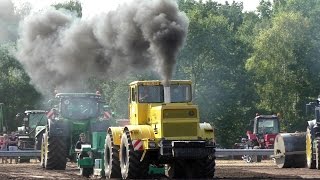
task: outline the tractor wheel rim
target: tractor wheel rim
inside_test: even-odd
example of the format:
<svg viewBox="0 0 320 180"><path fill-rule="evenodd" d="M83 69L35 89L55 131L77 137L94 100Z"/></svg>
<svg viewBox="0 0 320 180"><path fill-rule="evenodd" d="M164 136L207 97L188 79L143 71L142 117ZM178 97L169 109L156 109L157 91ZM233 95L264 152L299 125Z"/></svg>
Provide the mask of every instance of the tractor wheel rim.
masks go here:
<svg viewBox="0 0 320 180"><path fill-rule="evenodd" d="M307 130L306 141L306 152L307 164L310 165L312 160L312 147L311 142L312 144L311 139L311 135L309 130Z"/></svg>

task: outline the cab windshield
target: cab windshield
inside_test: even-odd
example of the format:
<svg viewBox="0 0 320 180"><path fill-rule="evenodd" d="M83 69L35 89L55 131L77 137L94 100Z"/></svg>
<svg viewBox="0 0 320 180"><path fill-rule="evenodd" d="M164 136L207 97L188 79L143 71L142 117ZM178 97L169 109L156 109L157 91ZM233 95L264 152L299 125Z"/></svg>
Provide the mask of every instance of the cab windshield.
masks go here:
<svg viewBox="0 0 320 180"><path fill-rule="evenodd" d="M47 118L45 113L31 113L33 114L29 114L29 124L30 128L35 128L37 126L41 126L46 125L47 121Z"/></svg>
<svg viewBox="0 0 320 180"><path fill-rule="evenodd" d="M99 105L96 99L88 98L64 98L62 99L61 100L61 113L63 117L73 119L83 119L94 118L99 116Z"/></svg>
<svg viewBox="0 0 320 180"><path fill-rule="evenodd" d="M276 119L259 119L258 122L258 134L275 134L279 133L279 129L278 120Z"/></svg>
<svg viewBox="0 0 320 180"><path fill-rule="evenodd" d="M152 85L154 86L149 85L147 86L141 85L138 88L139 103L163 103L164 101L164 87L161 85ZM170 88L170 93L171 103L180 103L191 102L192 98L191 97L191 85L171 85Z"/></svg>

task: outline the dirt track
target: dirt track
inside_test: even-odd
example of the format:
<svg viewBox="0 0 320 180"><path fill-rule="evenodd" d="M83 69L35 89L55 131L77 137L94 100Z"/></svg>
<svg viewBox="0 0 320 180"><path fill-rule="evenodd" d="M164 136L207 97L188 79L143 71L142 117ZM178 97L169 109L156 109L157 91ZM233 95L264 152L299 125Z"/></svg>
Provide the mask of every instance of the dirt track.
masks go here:
<svg viewBox="0 0 320 180"><path fill-rule="evenodd" d="M315 178L320 179L320 170L310 170L305 168L285 169L280 169L275 166L271 160L265 161L258 163L254 163L248 164L240 160L217 160L216 173L216 178L219 179L311 179ZM24 163L22 164L0 164L0 179L18 179L22 180L39 179L86 179L78 175L79 173L75 164L68 163L67 170L63 171L52 171L44 170L40 167L38 163Z"/></svg>

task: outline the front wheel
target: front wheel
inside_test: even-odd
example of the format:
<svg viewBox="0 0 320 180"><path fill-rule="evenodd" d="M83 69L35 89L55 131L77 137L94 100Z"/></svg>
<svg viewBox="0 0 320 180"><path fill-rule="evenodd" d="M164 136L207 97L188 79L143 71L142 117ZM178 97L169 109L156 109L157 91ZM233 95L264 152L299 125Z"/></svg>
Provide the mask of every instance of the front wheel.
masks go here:
<svg viewBox="0 0 320 180"><path fill-rule="evenodd" d="M50 170L65 170L67 161L67 150L66 152L67 145L65 137L57 136L50 136L50 135L47 130L45 137L44 142L45 140L44 147L44 165L45 169Z"/></svg>
<svg viewBox="0 0 320 180"><path fill-rule="evenodd" d="M149 165L147 156L146 154L142 162L141 159L143 153L142 152L137 150L135 151L133 147L131 137L129 132L125 131L122 136L121 140L120 153L121 153L120 160L121 174L123 179L138 179L145 178L147 177Z"/></svg>
<svg viewBox="0 0 320 180"><path fill-rule="evenodd" d="M119 158L119 146L115 145L114 146L113 138L111 134L109 134L106 136L105 145L104 159L105 167L105 175L108 179L115 178L120 178L121 176L121 172Z"/></svg>

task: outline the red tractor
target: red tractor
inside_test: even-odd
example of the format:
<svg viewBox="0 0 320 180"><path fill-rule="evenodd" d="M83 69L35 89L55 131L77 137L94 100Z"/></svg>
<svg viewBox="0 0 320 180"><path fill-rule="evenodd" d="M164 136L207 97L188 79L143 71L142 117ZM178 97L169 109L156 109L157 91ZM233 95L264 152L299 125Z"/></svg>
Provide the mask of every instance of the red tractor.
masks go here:
<svg viewBox="0 0 320 180"><path fill-rule="evenodd" d="M280 128L278 116L274 115L259 115L257 114L255 118L250 122L251 126L253 123L253 132L251 131L247 131L247 139L242 138L242 142L240 143L236 143L240 148L245 149L273 149L274 145L274 141L276 136L280 131ZM260 156L255 156L255 157L247 155L245 155L241 158L243 159L247 162L253 162L255 161L260 162L262 157Z"/></svg>

